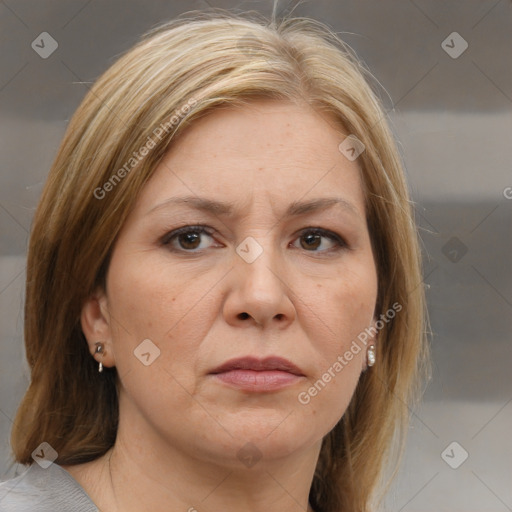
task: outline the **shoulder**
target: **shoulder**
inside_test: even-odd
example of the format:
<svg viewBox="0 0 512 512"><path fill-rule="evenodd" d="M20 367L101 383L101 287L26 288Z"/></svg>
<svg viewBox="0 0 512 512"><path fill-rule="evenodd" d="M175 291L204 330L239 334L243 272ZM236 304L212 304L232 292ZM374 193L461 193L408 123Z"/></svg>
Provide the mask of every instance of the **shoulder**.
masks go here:
<svg viewBox="0 0 512 512"><path fill-rule="evenodd" d="M97 508L79 484L72 478L70 474L54 462L45 468L34 462L19 475L9 480L0 482L0 512L98 512Z"/></svg>

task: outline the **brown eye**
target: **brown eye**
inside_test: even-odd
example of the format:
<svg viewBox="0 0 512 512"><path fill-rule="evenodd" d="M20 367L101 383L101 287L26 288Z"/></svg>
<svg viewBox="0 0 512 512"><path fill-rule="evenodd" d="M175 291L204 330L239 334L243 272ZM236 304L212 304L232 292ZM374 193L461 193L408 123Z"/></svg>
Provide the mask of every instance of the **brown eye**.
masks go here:
<svg viewBox="0 0 512 512"><path fill-rule="evenodd" d="M212 238L214 231L202 226L185 226L185 227L175 230L165 235L161 241L162 245L169 246L169 249L176 252L196 252L209 247L201 247L201 244L205 238ZM302 231L298 239L300 242L300 247L294 246L303 249L308 252L323 253L327 253L349 247L341 237L334 233L320 228L311 228ZM324 239L329 241L326 247L322 247L326 245Z"/></svg>
<svg viewBox="0 0 512 512"><path fill-rule="evenodd" d="M307 234L302 236L301 239L305 241L305 244L302 244L303 248L308 249L317 249L321 244L321 235L317 234L309 233ZM304 246L306 245L307 247Z"/></svg>
<svg viewBox="0 0 512 512"><path fill-rule="evenodd" d="M202 241L205 237L211 237L212 233L203 227L201 226L186 226L186 227L178 229L167 234L162 240L162 244L171 246L171 249L178 251L194 252L199 249ZM178 246L175 246L177 242Z"/></svg>
<svg viewBox="0 0 512 512"><path fill-rule="evenodd" d="M334 248L334 250L348 246L339 236L334 233L318 228L316 229L309 229L302 232L299 238L301 247L307 251L312 252L328 252ZM318 248L321 247L323 238L329 239L331 242L331 246L319 251Z"/></svg>
<svg viewBox="0 0 512 512"><path fill-rule="evenodd" d="M178 235L177 240L181 247L187 249L197 249L198 246L200 242L201 235L196 232L190 232Z"/></svg>

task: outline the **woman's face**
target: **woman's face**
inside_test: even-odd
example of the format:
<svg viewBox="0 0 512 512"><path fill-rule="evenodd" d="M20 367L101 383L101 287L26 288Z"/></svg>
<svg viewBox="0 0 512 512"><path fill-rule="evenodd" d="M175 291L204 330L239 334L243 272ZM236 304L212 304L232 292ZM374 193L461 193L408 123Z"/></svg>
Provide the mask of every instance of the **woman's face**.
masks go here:
<svg viewBox="0 0 512 512"><path fill-rule="evenodd" d="M274 459L315 447L343 416L365 364L366 347L357 352L351 348L358 335L371 325L377 296L377 277L365 215L364 198L357 161L348 160L337 148L347 135L334 129L334 122L304 107L264 99L244 108L216 110L191 126L173 146L142 191L114 247L108 274L106 295L97 295L104 317L94 317L92 301L83 308L82 325L89 340L106 339L105 367L116 365L120 381L120 426L145 441L152 439L206 460L237 462L249 441L260 458ZM295 365L295 374L269 360L267 371L257 370L252 363L221 373L211 373L229 360L248 357L257 359L281 357Z"/></svg>

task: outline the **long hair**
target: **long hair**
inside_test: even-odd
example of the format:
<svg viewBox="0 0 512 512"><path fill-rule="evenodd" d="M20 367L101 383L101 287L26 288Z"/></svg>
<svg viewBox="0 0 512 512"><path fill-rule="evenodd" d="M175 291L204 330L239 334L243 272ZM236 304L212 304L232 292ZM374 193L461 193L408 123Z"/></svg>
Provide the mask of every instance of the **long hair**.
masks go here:
<svg viewBox="0 0 512 512"><path fill-rule="evenodd" d="M98 79L72 117L48 177L32 225L28 252L24 332L27 360L31 370L31 382L17 412L10 438L14 456L20 464L33 464L31 453L42 442L47 442L59 453L55 463L71 465L92 461L105 453L115 443L119 414L117 369L108 367L99 375L80 326L80 312L85 301L98 287L105 287L105 275L116 239L136 199L172 143L194 120L223 105L246 105L256 97L306 103L319 112L329 113L342 130L357 137L366 147L359 159L366 203L367 221L378 273L377 317L399 302L402 311L379 331L377 364L362 375L343 419L324 438L310 493L311 505L321 512L366 511L380 499L396 470L403 449L409 408L422 380L422 363L427 360L426 315L419 245L401 159L373 77L353 52L328 26L308 18L286 18L271 23L254 13L236 14L216 9L210 12L192 11L148 32Z"/></svg>

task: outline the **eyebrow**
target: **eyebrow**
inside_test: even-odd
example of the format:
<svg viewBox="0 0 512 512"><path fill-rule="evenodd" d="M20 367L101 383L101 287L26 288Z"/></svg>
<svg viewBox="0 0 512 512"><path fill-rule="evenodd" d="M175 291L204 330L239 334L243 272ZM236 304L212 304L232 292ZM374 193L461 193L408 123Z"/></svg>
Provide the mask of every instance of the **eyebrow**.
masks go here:
<svg viewBox="0 0 512 512"><path fill-rule="evenodd" d="M183 196L170 198L155 206L146 213L149 214L157 210L173 205L182 205L218 216L226 216L231 215L235 209L235 203L229 202L222 202L210 199L193 196ZM355 206L347 200L337 197L324 197L306 201L294 201L288 207L285 213L285 217L290 217L299 216L308 213L325 210L336 205L340 206L346 211L360 218L360 214Z"/></svg>

